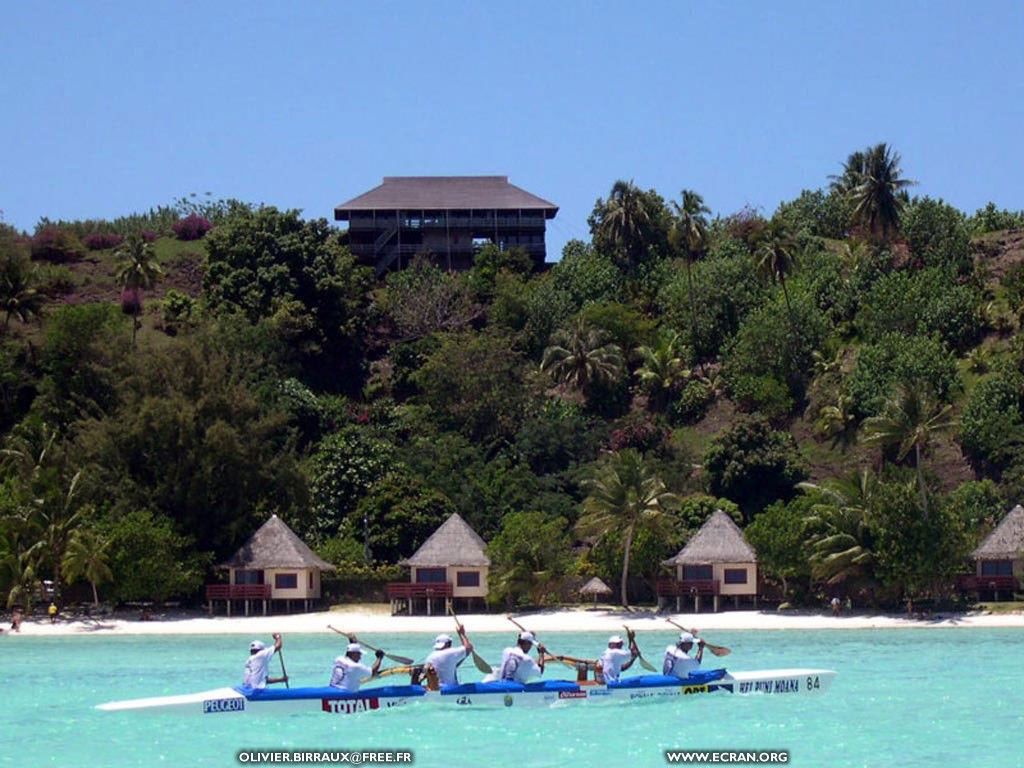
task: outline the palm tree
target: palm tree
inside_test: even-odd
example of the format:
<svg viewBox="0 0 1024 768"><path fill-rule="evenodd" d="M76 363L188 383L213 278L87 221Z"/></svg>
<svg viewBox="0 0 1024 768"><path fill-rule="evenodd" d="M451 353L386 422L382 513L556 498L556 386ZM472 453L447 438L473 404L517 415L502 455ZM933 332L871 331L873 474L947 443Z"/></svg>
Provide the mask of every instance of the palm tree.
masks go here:
<svg viewBox="0 0 1024 768"><path fill-rule="evenodd" d="M793 314L785 278L795 270L797 262L795 254L796 242L782 220L773 219L766 228L759 241L755 254L759 270L772 281L780 283L795 339L799 337L799 331Z"/></svg>
<svg viewBox="0 0 1024 768"><path fill-rule="evenodd" d="M108 549L111 543L92 531L78 530L73 533L63 560L64 574L69 583L83 576L92 586L94 605L99 606L97 585L113 578L109 565Z"/></svg>
<svg viewBox="0 0 1024 768"><path fill-rule="evenodd" d="M557 331L552 337L552 344L544 350L541 366L541 370L548 372L560 383L567 385L588 397L595 385L603 382L612 383L619 380L626 366L620 347L609 341L607 333L587 323L582 319L578 319L571 329Z"/></svg>
<svg viewBox="0 0 1024 768"><path fill-rule="evenodd" d="M640 261L644 247L644 236L651 219L644 204L643 192L631 181L618 180L613 185L598 228L598 234L611 245L622 263L630 270Z"/></svg>
<svg viewBox="0 0 1024 768"><path fill-rule="evenodd" d="M860 184L865 170L865 152L859 150L851 153L843 165L843 172L839 175L830 175L830 189L844 196L850 196Z"/></svg>
<svg viewBox="0 0 1024 768"><path fill-rule="evenodd" d="M860 169L851 173L844 173L844 180L848 175L858 183L851 189L847 189L854 207L853 219L860 224L876 239L883 242L899 228L901 211L906 201L906 188L917 183L901 177L900 156L884 143L880 143L859 154Z"/></svg>
<svg viewBox="0 0 1024 768"><path fill-rule="evenodd" d="M697 345L697 321L692 272L692 265L698 255L705 250L707 239L707 222L705 214L710 214L711 210L705 205L702 197L694 191L684 189L681 193L681 203L671 202L675 215L675 219L669 233L669 239L674 248L683 254L687 272L688 291L692 325L692 344Z"/></svg>
<svg viewBox="0 0 1024 768"><path fill-rule="evenodd" d="M877 442L885 449L896 448L896 462L902 462L913 450L915 466L924 515L928 517L928 501L923 472L923 455L932 436L952 429L956 422L948 417L953 406L943 405L935 400L928 389L920 384L900 384L879 415L865 419L862 425L866 436L865 442Z"/></svg>
<svg viewBox="0 0 1024 768"><path fill-rule="evenodd" d="M28 260L10 253L0 265L0 308L5 312L4 329L6 330L12 317L18 318L23 324L28 322L31 318L40 314L46 298L34 288L34 272L30 270Z"/></svg>
<svg viewBox="0 0 1024 768"><path fill-rule="evenodd" d="M859 473L821 485L801 482L800 489L818 491L830 499L829 503L815 504L806 520L809 529L814 531L808 540L809 558L813 579L832 585L849 580L868 579L873 575L874 558L871 533L868 523L868 508L877 484L877 478L866 469Z"/></svg>
<svg viewBox="0 0 1024 768"><path fill-rule="evenodd" d="M673 331L662 338L656 347L642 346L636 350L642 361L637 371L637 376L649 392L655 407L662 408L666 405L669 396L681 382L690 377L690 372L686 359L686 351L680 342L679 334Z"/></svg>
<svg viewBox="0 0 1024 768"><path fill-rule="evenodd" d="M610 535L621 536L624 550L620 587L621 602L624 607L629 607L627 586L632 545L637 531L644 529L658 530L667 523L666 512L678 503L677 497L667 491L665 485L652 471L636 449L626 449L611 456L585 484L588 494L583 504L584 513L576 525L582 535L600 538Z"/></svg>
<svg viewBox="0 0 1024 768"><path fill-rule="evenodd" d="M815 430L820 434L831 439L833 448L839 447L844 451L856 442L857 421L853 408L853 398L847 395L839 394L834 405L827 405L820 408L818 418L815 423Z"/></svg>
<svg viewBox="0 0 1024 768"><path fill-rule="evenodd" d="M152 244L147 242L139 235L132 235L114 252L121 262L116 276L122 287L122 307L131 312L133 319L132 345L135 346L136 334L140 324L138 319L142 308L141 291L152 289L162 274L162 270L156 262L156 255Z"/></svg>
<svg viewBox="0 0 1024 768"><path fill-rule="evenodd" d="M80 470L72 477L65 492L57 498L40 498L32 500L34 508L31 519L32 525L38 532L37 540L31 550L39 563L49 563L52 569L55 594L60 594L63 576L62 567L65 555L72 537L90 508L80 504L78 500L78 488L82 473Z"/></svg>

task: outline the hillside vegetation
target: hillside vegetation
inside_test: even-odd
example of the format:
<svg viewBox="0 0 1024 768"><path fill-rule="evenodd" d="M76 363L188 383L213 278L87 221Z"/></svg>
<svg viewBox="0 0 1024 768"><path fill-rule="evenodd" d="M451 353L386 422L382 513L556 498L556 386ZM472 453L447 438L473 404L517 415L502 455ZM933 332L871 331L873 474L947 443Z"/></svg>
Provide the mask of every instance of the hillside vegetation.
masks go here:
<svg viewBox="0 0 1024 768"><path fill-rule="evenodd" d="M852 154L824 188L805 191L767 216L753 209L714 219L699 194L685 189L674 200L619 180L592 209L590 242L571 241L551 270L535 275L525 254L484 247L470 272L450 275L432 265L429 254L379 282L347 252L345 234L297 213L232 201L188 201L111 221L41 222L33 234L0 230L0 462L0 594L9 605L30 600L42 579L114 601L194 599L214 564L223 561L274 511L340 570L347 589L398 576L394 563L411 554L448 515L457 511L491 544L493 601L505 605L558 601L595 573L614 585L620 602L652 600L661 560L674 554L717 507L742 524L780 598L807 602L838 591L890 606L909 597L947 598L973 547L1024 494L1024 214L987 206L969 216L938 199L914 196L893 149L881 144Z"/></svg>

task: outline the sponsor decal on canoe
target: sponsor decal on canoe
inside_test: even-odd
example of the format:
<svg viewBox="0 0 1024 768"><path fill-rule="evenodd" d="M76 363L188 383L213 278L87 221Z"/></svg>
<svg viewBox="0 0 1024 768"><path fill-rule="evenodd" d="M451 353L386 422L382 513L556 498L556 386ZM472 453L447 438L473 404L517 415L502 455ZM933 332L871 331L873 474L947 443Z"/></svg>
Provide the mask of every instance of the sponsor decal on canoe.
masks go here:
<svg viewBox="0 0 1024 768"><path fill-rule="evenodd" d="M322 711L330 713L347 714L376 710L380 708L380 700L377 698L369 698L365 699L351 699L347 700L329 699L322 699Z"/></svg>
<svg viewBox="0 0 1024 768"><path fill-rule="evenodd" d="M587 691L561 691L557 694L559 699L583 699L587 698Z"/></svg>
<svg viewBox="0 0 1024 768"><path fill-rule="evenodd" d="M468 696L459 696L456 700L456 705L471 705L473 700Z"/></svg>
<svg viewBox="0 0 1024 768"><path fill-rule="evenodd" d="M588 694L592 697L603 696L609 696L610 692L605 688L593 688L588 690Z"/></svg>
<svg viewBox="0 0 1024 768"><path fill-rule="evenodd" d="M510 707L514 704L514 699L512 695L506 694L504 697L503 702L505 707Z"/></svg>
<svg viewBox="0 0 1024 768"><path fill-rule="evenodd" d="M681 687L681 693L684 695L703 693L709 692L709 685L690 685Z"/></svg>
<svg viewBox="0 0 1024 768"><path fill-rule="evenodd" d="M236 712L245 710L245 698L230 698L226 699L203 700L203 714L211 713Z"/></svg>
<svg viewBox="0 0 1024 768"><path fill-rule="evenodd" d="M799 692L799 679L783 679L776 680L741 682L739 691L741 694L750 693L766 693L770 694L791 693Z"/></svg>

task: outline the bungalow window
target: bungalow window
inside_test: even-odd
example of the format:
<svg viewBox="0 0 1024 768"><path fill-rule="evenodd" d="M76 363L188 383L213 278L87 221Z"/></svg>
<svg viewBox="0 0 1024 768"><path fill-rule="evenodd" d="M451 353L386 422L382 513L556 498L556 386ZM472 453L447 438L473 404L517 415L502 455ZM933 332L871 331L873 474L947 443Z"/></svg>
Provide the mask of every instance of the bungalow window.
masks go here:
<svg viewBox="0 0 1024 768"><path fill-rule="evenodd" d="M446 568L420 568L416 570L416 583L446 583Z"/></svg>
<svg viewBox="0 0 1024 768"><path fill-rule="evenodd" d="M313 572L309 570L308 575L308 585L309 589L312 589L314 585Z"/></svg>
<svg viewBox="0 0 1024 768"><path fill-rule="evenodd" d="M297 589L298 585L298 574L294 573L276 573L274 584L275 589Z"/></svg>
<svg viewBox="0 0 1024 768"><path fill-rule="evenodd" d="M683 567L683 581L709 581L713 579L713 565L691 565Z"/></svg>
<svg viewBox="0 0 1024 768"><path fill-rule="evenodd" d="M234 571L234 583L237 585L260 585L264 584L264 572L261 570L254 570L238 569Z"/></svg>
<svg viewBox="0 0 1024 768"><path fill-rule="evenodd" d="M987 560L981 562L981 576L1013 576L1012 560Z"/></svg>
<svg viewBox="0 0 1024 768"><path fill-rule="evenodd" d="M479 571L457 571L456 582L458 587L480 587L480 575Z"/></svg>
<svg viewBox="0 0 1024 768"><path fill-rule="evenodd" d="M724 571L724 582L727 584L747 584L747 568L726 568Z"/></svg>

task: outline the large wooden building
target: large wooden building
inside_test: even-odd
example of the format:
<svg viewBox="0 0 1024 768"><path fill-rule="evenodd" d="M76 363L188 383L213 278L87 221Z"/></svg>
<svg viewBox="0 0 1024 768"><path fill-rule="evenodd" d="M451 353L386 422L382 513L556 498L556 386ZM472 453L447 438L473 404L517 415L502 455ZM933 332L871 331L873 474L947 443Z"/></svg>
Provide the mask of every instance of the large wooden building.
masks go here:
<svg viewBox="0 0 1024 768"><path fill-rule="evenodd" d="M721 597L732 597L735 606L742 600L750 599L756 608L758 589L756 554L734 521L723 510L716 510L676 556L661 563L675 570L674 579L658 580L659 605L663 600L674 598L677 612L681 609L681 599L692 598L694 612L699 612L702 599L711 597L714 612L719 610Z"/></svg>
<svg viewBox="0 0 1024 768"><path fill-rule="evenodd" d="M349 246L354 256L362 262L374 266L378 276L388 270L400 269L417 255L424 255L451 271L470 269L478 249L490 242L503 250L515 247L525 249L539 269L545 263L545 240L546 220L556 217L558 206L509 183L506 176L465 176L461 177L384 177L381 185L334 208L334 219L348 222Z"/></svg>
<svg viewBox="0 0 1024 768"><path fill-rule="evenodd" d="M251 536L249 540L227 561L217 566L228 573L227 583L207 585L206 594L210 614L222 602L229 617L234 607L241 607L247 616L252 608L259 608L263 614L278 608L289 610L298 605L308 612L321 598L321 571L336 570L334 566L320 558L275 514Z"/></svg>
<svg viewBox="0 0 1024 768"><path fill-rule="evenodd" d="M1011 600L1024 579L1024 507L1017 504L975 550L972 554L975 564L975 574L959 578L959 585L962 591L976 593L979 600L986 596L998 602L1001 596Z"/></svg>
<svg viewBox="0 0 1024 768"><path fill-rule="evenodd" d="M442 613L452 606L452 601L459 600L465 606L476 605L483 606L488 592L488 575L491 562L486 553L486 544L459 514L453 513L423 544L412 556L398 563L410 568L410 581L387 584L387 590L392 614L404 611L411 615L421 609L428 615Z"/></svg>

